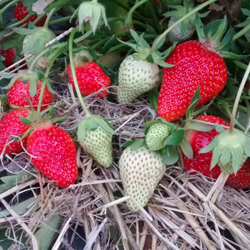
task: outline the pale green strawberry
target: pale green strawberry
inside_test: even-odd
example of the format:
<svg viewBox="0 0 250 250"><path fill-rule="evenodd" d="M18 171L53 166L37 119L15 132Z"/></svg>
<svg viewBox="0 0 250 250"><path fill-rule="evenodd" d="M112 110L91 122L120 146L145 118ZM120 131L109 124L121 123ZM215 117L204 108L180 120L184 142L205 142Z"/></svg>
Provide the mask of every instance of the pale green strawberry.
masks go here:
<svg viewBox="0 0 250 250"><path fill-rule="evenodd" d="M148 62L144 60L135 60L132 54L126 58L124 60L121 64L119 70L119 74L118 78L119 86L117 98L118 98L118 102L122 104L126 103L130 103L136 100L140 96L155 87L159 79L159 68L157 64L153 64Z"/></svg>
<svg viewBox="0 0 250 250"><path fill-rule="evenodd" d="M166 140L170 133L170 129L169 125L162 123L156 123L150 127L148 132L146 135L146 143L150 150L156 151L161 149L164 148L165 144L164 146L165 139Z"/></svg>
<svg viewBox="0 0 250 250"><path fill-rule="evenodd" d="M190 38L191 38L195 31L195 27L192 23L188 22L186 27L182 35L181 28L181 24L180 24L176 26L170 31L168 35L169 35L169 40L172 42L180 42L188 40ZM174 17L171 17L168 24L168 27L172 26L177 20L178 22L178 18Z"/></svg>
<svg viewBox="0 0 250 250"><path fill-rule="evenodd" d="M113 161L112 157L113 153L112 142L112 135L114 131L112 129L102 117L92 116L86 118L80 122L77 132L77 137L80 144L83 149L88 153L102 166L106 168L111 166Z"/></svg>
<svg viewBox="0 0 250 250"><path fill-rule="evenodd" d="M31 64L38 54L44 50L46 44L55 38L55 37L54 33L50 30L42 27L43 28L36 28L31 34L27 35L26 36L23 42L23 49L24 57L30 56L26 59L26 61L28 68L32 65ZM49 51L44 55L43 55L41 59L37 62L36 63L34 68L32 69L35 71L45 71L47 67L48 61L47 63L47 58L51 53L51 51Z"/></svg>
<svg viewBox="0 0 250 250"><path fill-rule="evenodd" d="M131 197L131 199L127 200L127 205L130 210L135 212L139 210L139 208L133 200L135 200L140 206L144 207L152 196L155 189L165 173L166 167L162 160L161 156L152 151L145 147L142 147L132 152L128 146L123 152L120 158L119 163L120 175L124 189L125 195Z"/></svg>
<svg viewBox="0 0 250 250"><path fill-rule="evenodd" d="M171 42L181 42L189 39L194 34L195 30L195 24L194 26L195 19L197 14L193 14L193 15L185 19L183 22L176 26L171 30L170 31L168 35ZM174 10L168 12L163 15L166 17L170 17L169 23L168 24L168 28L170 27L181 18L193 10L193 3L189 3L187 0L183 0L183 5L173 5L169 6Z"/></svg>

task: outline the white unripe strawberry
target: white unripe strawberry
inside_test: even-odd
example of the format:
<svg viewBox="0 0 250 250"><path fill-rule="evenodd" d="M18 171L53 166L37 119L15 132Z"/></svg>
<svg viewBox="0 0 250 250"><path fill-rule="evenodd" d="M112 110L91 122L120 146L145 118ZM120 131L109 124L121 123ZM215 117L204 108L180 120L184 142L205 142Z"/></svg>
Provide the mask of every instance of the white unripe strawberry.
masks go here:
<svg viewBox="0 0 250 250"><path fill-rule="evenodd" d="M138 205L133 201L135 200L140 206L144 207L152 196L156 187L163 176L166 169L166 167L162 160L162 157L154 152L145 147L140 147L139 149L132 151L128 146L123 152L121 156L119 161L120 175L125 193L125 195L131 197L127 202L127 205L130 210L135 212L139 210Z"/></svg>

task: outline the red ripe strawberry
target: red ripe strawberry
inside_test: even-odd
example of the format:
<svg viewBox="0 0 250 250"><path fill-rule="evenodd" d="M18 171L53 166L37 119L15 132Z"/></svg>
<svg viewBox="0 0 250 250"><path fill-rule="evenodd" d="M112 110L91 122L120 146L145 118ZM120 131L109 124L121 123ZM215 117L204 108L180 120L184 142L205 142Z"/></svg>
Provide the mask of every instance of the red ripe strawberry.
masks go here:
<svg viewBox="0 0 250 250"><path fill-rule="evenodd" d="M184 167L187 170L193 169L202 173L203 175L208 176L214 179L218 178L221 172L221 168L217 165L210 171L210 166L213 152L211 151L207 153L199 153L199 151L210 143L219 133L214 129L208 132L205 132L190 130L186 133L186 139L190 144L193 150L193 159L188 159L183 153ZM230 175L226 183L228 185L234 188L238 188L242 189L250 186L250 161L246 160L241 169L237 172L236 176L233 174ZM202 116L196 119L197 120L204 121L212 123L217 123L221 125L229 126L229 124L225 121L220 118L213 116Z"/></svg>
<svg viewBox="0 0 250 250"><path fill-rule="evenodd" d="M171 68L164 68L163 70L162 83L158 103L158 115L165 118L166 120L171 121L177 120L185 115L187 109L191 102L191 100L198 86L200 86L200 94L201 98L197 106L203 105L211 100L219 94L223 89L226 83L227 77L227 71L225 63L220 55L210 49L207 45L197 41L187 41L175 47L173 51L167 59L166 62L175 66Z"/></svg>
<svg viewBox="0 0 250 250"><path fill-rule="evenodd" d="M32 104L34 109L37 109L38 104L41 91L42 82L38 79L36 83L37 91L34 97L31 97L30 93L29 92L29 87L30 85L28 80L27 83L23 82L19 79L13 84L13 86L9 88L7 93L8 99L8 104L11 108L15 108L11 106L14 105L21 107L29 107L29 104L27 98L28 97ZM43 96L41 110L45 109L51 104L53 100L53 96L51 92L49 92L47 87L46 86L44 92Z"/></svg>
<svg viewBox="0 0 250 250"><path fill-rule="evenodd" d="M56 126L50 125L45 125L36 129L32 132L28 138L27 145L27 151L30 155L32 164L40 171L51 180L53 180L58 186L67 187L71 184L74 183L78 175L78 172L76 158L76 149L72 138L65 131L60 128Z"/></svg>
<svg viewBox="0 0 250 250"><path fill-rule="evenodd" d="M16 6L14 12L14 18L15 18L19 21L20 21L25 18L28 14L28 9L24 6L22 2L18 2ZM47 16L44 16L43 18L39 20L36 24L37 27L42 27L44 24L46 20ZM33 22L35 19L36 21L37 15L32 15L23 23L26 23Z"/></svg>
<svg viewBox="0 0 250 250"><path fill-rule="evenodd" d="M3 151L5 146L8 139L11 139L11 136L19 136L26 132L30 127L29 125L25 125L25 124L21 122L20 117L21 116L26 118L30 113L30 111L26 110L16 110L8 113L0 120L0 155ZM4 153L5 154L18 153L23 151L23 148L21 143L20 140L9 143L6 147ZM25 145L26 147L27 138L26 136L22 141L24 147Z"/></svg>
<svg viewBox="0 0 250 250"><path fill-rule="evenodd" d="M96 92L103 88L111 86L110 85L110 79L96 63L92 62L87 62L86 64L77 66L75 68L77 79L79 86L81 94L86 95L88 95ZM67 69L67 74L70 82L74 87L74 83L70 66L68 66ZM102 91L102 93L106 95L108 94L107 90ZM97 95L101 97L103 95Z"/></svg>
<svg viewBox="0 0 250 250"><path fill-rule="evenodd" d="M0 55L5 58L3 62L2 60L3 65L6 67L7 67L11 66L14 62L14 60L16 56L16 52L15 48L10 48L6 50L4 50L0 49Z"/></svg>

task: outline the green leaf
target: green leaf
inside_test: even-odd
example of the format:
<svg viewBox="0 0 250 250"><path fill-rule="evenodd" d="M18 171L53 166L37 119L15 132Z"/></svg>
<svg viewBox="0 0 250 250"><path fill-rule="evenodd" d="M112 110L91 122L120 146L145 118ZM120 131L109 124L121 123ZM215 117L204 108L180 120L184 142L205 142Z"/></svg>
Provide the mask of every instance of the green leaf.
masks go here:
<svg viewBox="0 0 250 250"><path fill-rule="evenodd" d="M225 129L223 128L224 127L216 123L215 125L217 126L215 128L218 133L221 133L225 131Z"/></svg>
<svg viewBox="0 0 250 250"><path fill-rule="evenodd" d="M49 250L51 249L51 245L55 237L58 233L59 232L57 232L60 226L62 221L62 217L59 215L54 215L52 218L48 219L45 223L41 223L40 228L35 234L35 236L37 240L39 248L39 250Z"/></svg>
<svg viewBox="0 0 250 250"><path fill-rule="evenodd" d="M165 140L164 145L179 145L182 141L184 137L184 131L185 130L181 129L173 133Z"/></svg>
<svg viewBox="0 0 250 250"><path fill-rule="evenodd" d="M148 127L152 127L151 126L157 123L160 123L156 120L152 120L147 122L141 125L146 128Z"/></svg>
<svg viewBox="0 0 250 250"><path fill-rule="evenodd" d="M187 138L183 138L182 143L181 141L180 146L182 150L182 151L185 155L187 157L190 159L193 159L193 150L190 144L186 139Z"/></svg>
<svg viewBox="0 0 250 250"><path fill-rule="evenodd" d="M25 179L27 180L34 179L34 177L26 172L24 171L21 172L15 175L13 175L2 177L0 179L4 184L1 184L0 187L0 193L2 193L16 185Z"/></svg>
<svg viewBox="0 0 250 250"><path fill-rule="evenodd" d="M118 41L132 48L136 51L137 51L137 46L134 44L129 42L125 42L117 38Z"/></svg>
<svg viewBox="0 0 250 250"><path fill-rule="evenodd" d="M220 51L219 54L224 58L235 60L239 60L243 59L247 57L246 55L238 55L231 52L225 51Z"/></svg>
<svg viewBox="0 0 250 250"><path fill-rule="evenodd" d="M210 170L212 170L219 161L219 159L222 153L219 149L218 146L216 146L213 151L212 159L211 161Z"/></svg>
<svg viewBox="0 0 250 250"><path fill-rule="evenodd" d="M138 42L140 38L140 37L136 32L135 30L131 29L130 28L130 32L132 36L136 42L137 44Z"/></svg>
<svg viewBox="0 0 250 250"><path fill-rule="evenodd" d="M204 122L202 122L198 120L189 120L186 122L185 129L186 130L194 130L206 132L213 130L215 128L215 124L207 124Z"/></svg>
<svg viewBox="0 0 250 250"><path fill-rule="evenodd" d="M245 8L241 8L242 13L245 15L250 17L250 10Z"/></svg>
<svg viewBox="0 0 250 250"><path fill-rule="evenodd" d="M178 151L176 147L172 146L169 146L165 148L162 156L164 164L168 165L172 165L176 163L178 161L179 157Z"/></svg>
<svg viewBox="0 0 250 250"><path fill-rule="evenodd" d="M129 146L131 151L134 151L138 149L145 143L145 139L137 139L139 140L135 140L134 143Z"/></svg>
<svg viewBox="0 0 250 250"><path fill-rule="evenodd" d="M243 151L242 147L235 147L237 148L233 148L232 152L231 150L232 156L232 162L233 172L236 174L241 166L241 162L243 157Z"/></svg>
<svg viewBox="0 0 250 250"><path fill-rule="evenodd" d="M100 54L106 54L109 49L113 47L116 42L117 44L116 38L113 34L110 38L104 45L101 49L100 52Z"/></svg>
<svg viewBox="0 0 250 250"><path fill-rule="evenodd" d="M199 153L207 153L211 151L217 146L218 142L218 136L216 136L208 145L199 151Z"/></svg>
<svg viewBox="0 0 250 250"><path fill-rule="evenodd" d="M49 112L48 116L51 117L53 117L55 113L55 108L54 107L50 109Z"/></svg>
<svg viewBox="0 0 250 250"><path fill-rule="evenodd" d="M223 38L218 48L216 49L219 51L223 49L229 45L230 45L231 41L232 43L233 37L235 33L234 29L231 26L230 28L227 32L225 36Z"/></svg>
<svg viewBox="0 0 250 250"><path fill-rule="evenodd" d="M28 199L18 203L12 206L12 208L18 215L22 215L23 214L29 210L29 206L37 199L34 197L32 197ZM6 217L10 215L10 212L6 209L2 211L0 211L0 218Z"/></svg>
<svg viewBox="0 0 250 250"><path fill-rule="evenodd" d="M157 64L162 67L165 68L171 68L175 66L176 65L169 64L164 61L160 59L156 59L154 60L155 64Z"/></svg>
<svg viewBox="0 0 250 250"><path fill-rule="evenodd" d="M193 113L195 108L197 105L200 99L200 86L198 86L192 98L191 103L188 108L186 112L186 115L188 120L191 119Z"/></svg>
<svg viewBox="0 0 250 250"><path fill-rule="evenodd" d="M247 135L246 137L246 141L243 145L244 152L248 155L246 156L250 156L250 139Z"/></svg>
<svg viewBox="0 0 250 250"><path fill-rule="evenodd" d="M164 38L160 38L162 39L158 42L156 47L155 50L158 50L165 42L165 37L162 37ZM154 44L158 38L160 36L157 36L153 43Z"/></svg>
<svg viewBox="0 0 250 250"><path fill-rule="evenodd" d="M29 80L29 92L32 98L33 97L34 97L37 91L37 86L36 82L37 78L35 77L30 77Z"/></svg>
<svg viewBox="0 0 250 250"><path fill-rule="evenodd" d="M13 29L17 34L24 35L28 35L32 33L33 31L33 30L25 28L18 27L14 27Z"/></svg>
<svg viewBox="0 0 250 250"><path fill-rule="evenodd" d="M98 123L101 128L102 128L107 132L111 134L114 134L115 132L109 123L108 123L102 118L100 118L95 121Z"/></svg>
<svg viewBox="0 0 250 250"><path fill-rule="evenodd" d="M229 148L225 148L221 155L220 159L219 159L222 165L225 165L229 163L231 156L231 152Z"/></svg>
<svg viewBox="0 0 250 250"><path fill-rule="evenodd" d="M20 119L22 122L23 123L27 125L31 125L32 124L32 120L31 122L30 120L25 118L21 116L20 115Z"/></svg>
<svg viewBox="0 0 250 250"><path fill-rule="evenodd" d="M53 89L49 81L47 79L46 81L46 85L49 92L53 94L57 94L57 92L53 90Z"/></svg>
<svg viewBox="0 0 250 250"><path fill-rule="evenodd" d="M14 77L16 74L8 73L9 72L4 72L0 74L0 76L6 79L10 79Z"/></svg>

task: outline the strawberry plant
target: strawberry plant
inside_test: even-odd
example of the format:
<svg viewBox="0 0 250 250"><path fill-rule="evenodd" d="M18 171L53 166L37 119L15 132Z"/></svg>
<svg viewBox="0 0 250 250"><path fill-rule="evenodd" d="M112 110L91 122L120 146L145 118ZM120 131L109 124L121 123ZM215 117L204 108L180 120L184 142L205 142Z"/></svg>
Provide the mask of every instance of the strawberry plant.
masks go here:
<svg viewBox="0 0 250 250"><path fill-rule="evenodd" d="M3 249L138 249L249 249L249 235L250 140L249 41L249 1L183 0L141 0L137 1L99 0L80 1L2 0L0 6L0 159L0 244ZM82 242L81 246L76 246L76 238Z"/></svg>

